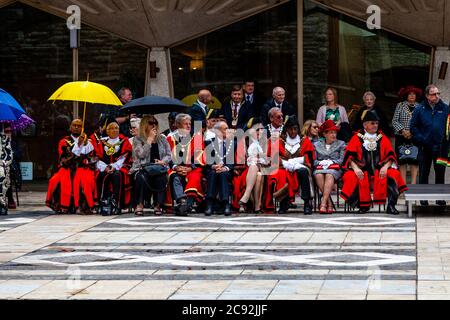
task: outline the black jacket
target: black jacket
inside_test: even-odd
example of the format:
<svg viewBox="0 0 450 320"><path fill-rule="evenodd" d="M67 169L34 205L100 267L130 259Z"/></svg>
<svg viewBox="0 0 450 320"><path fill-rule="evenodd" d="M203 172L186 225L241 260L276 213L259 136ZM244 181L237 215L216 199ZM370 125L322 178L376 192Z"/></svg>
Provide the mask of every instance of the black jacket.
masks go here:
<svg viewBox="0 0 450 320"><path fill-rule="evenodd" d="M269 111L276 106L275 100L273 98L269 100L263 105L261 112L261 119L263 123L266 127L270 122L268 114ZM281 110L282 112L284 117L296 115L296 109L289 103L285 100L282 105Z"/></svg>
<svg viewBox="0 0 450 320"><path fill-rule="evenodd" d="M392 121L388 121L386 116L385 114L378 105L375 105L372 109L378 116L380 120L379 123L379 128L384 134L388 136L392 136L393 135L393 131L391 127L389 125ZM355 118L355 120L353 124L353 131L355 132L363 129L363 123L362 118L364 111L368 109L367 106L363 106L358 112Z"/></svg>
<svg viewBox="0 0 450 320"><path fill-rule="evenodd" d="M243 102L239 110L237 126L238 129L242 129L245 130L248 122L253 116L253 114L251 110L251 107L245 102ZM222 107L221 112L224 116L229 127L231 128L233 119L232 116L232 103L233 102L229 101L224 103Z"/></svg>

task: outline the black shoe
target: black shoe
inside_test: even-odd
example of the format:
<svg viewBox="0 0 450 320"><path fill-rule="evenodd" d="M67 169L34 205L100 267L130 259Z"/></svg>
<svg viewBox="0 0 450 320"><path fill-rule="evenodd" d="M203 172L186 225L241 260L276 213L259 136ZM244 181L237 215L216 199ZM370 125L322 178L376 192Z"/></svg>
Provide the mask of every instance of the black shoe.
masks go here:
<svg viewBox="0 0 450 320"><path fill-rule="evenodd" d="M429 202L427 201L420 201L420 205L423 206L429 206Z"/></svg>
<svg viewBox="0 0 450 320"><path fill-rule="evenodd" d="M232 215L231 208L230 204L228 202L225 206L224 215L226 216L230 216Z"/></svg>
<svg viewBox="0 0 450 320"><path fill-rule="evenodd" d="M440 200L438 201L436 201L436 203L438 206L445 207L446 205L446 201Z"/></svg>
<svg viewBox="0 0 450 320"><path fill-rule="evenodd" d="M8 208L4 207L1 207L0 210L0 216L7 216L8 214Z"/></svg>
<svg viewBox="0 0 450 320"><path fill-rule="evenodd" d="M358 212L356 213L359 214L365 214L369 212L370 210L370 208L360 208Z"/></svg>
<svg viewBox="0 0 450 320"><path fill-rule="evenodd" d="M389 205L388 204L387 211L386 210L387 214L395 215L399 215L400 213L395 207L394 205Z"/></svg>
<svg viewBox="0 0 450 320"><path fill-rule="evenodd" d="M212 204L208 204L207 208L205 212L205 216L212 216L213 212L213 208Z"/></svg>
<svg viewBox="0 0 450 320"><path fill-rule="evenodd" d="M185 199L181 199L179 203L178 210L175 214L177 216L187 216L188 209L187 199L183 198Z"/></svg>
<svg viewBox="0 0 450 320"><path fill-rule="evenodd" d="M110 202L107 200L102 200L100 201L99 210L99 214L101 214L103 216L110 216L111 214L111 210Z"/></svg>
<svg viewBox="0 0 450 320"><path fill-rule="evenodd" d="M304 215L312 215L313 213L313 211L311 205L309 201L305 201L304 210Z"/></svg>

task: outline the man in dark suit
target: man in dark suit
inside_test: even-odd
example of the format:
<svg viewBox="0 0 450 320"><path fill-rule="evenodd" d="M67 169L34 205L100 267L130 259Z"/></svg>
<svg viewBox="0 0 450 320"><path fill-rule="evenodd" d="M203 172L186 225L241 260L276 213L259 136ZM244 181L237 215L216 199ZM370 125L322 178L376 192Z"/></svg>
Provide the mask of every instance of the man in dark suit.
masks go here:
<svg viewBox="0 0 450 320"><path fill-rule="evenodd" d="M198 99L189 110L189 115L191 116L192 120L191 133L195 132L194 131L196 121L197 122L206 123L206 117L208 113L209 110L208 105L213 102L213 97L210 91L205 89L202 89L198 94ZM199 128L202 128L202 125L200 125Z"/></svg>
<svg viewBox="0 0 450 320"><path fill-rule="evenodd" d="M255 93L255 83L254 81L249 79L249 80L244 81L243 85L244 95L244 101L250 106L251 114L252 112L252 117L256 117L260 118L261 114L261 109L265 101L265 100Z"/></svg>
<svg viewBox="0 0 450 320"><path fill-rule="evenodd" d="M296 108L295 108L285 100L286 96L286 93L284 89L280 87L273 88L273 95L272 93L273 98L267 101L262 108L261 115L262 121L265 126L270 123L268 112L273 108L279 108L285 117L290 116L296 115Z"/></svg>
<svg viewBox="0 0 450 320"><path fill-rule="evenodd" d="M207 156L207 173L206 175L208 183L207 188L207 208L205 214L207 216L212 216L214 203L218 194L219 196L218 200L224 209L225 216L231 216L231 205L229 199L231 192L231 181L234 168L234 158L237 145L234 137L227 137L228 126L226 122L221 121L215 125L216 137L206 142L205 147L205 152Z"/></svg>
<svg viewBox="0 0 450 320"><path fill-rule="evenodd" d="M231 101L224 103L221 111L225 118L227 123L228 127L232 129L240 129L245 130L246 125L252 117L252 113L250 107L243 99L243 95L244 95L242 87L239 85L234 85L231 91Z"/></svg>

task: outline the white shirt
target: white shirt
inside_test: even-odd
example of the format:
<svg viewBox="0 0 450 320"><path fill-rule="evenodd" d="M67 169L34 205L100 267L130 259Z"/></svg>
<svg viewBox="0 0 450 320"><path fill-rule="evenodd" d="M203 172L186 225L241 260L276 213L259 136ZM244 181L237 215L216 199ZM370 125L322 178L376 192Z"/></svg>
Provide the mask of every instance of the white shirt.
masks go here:
<svg viewBox="0 0 450 320"><path fill-rule="evenodd" d="M286 140L287 144L285 146L286 150L290 153L293 154L299 150L301 146L301 139L298 135L293 139L288 135Z"/></svg>
<svg viewBox="0 0 450 320"><path fill-rule="evenodd" d="M77 138L72 135L72 139L74 139L75 143L72 149L72 153L76 155L76 156L85 155L89 154L90 153L94 150L94 148L91 142L89 140L87 145L78 146L78 138Z"/></svg>
<svg viewBox="0 0 450 320"><path fill-rule="evenodd" d="M205 114L205 115L207 114L206 107L207 109L207 105L198 100L197 99L197 103L202 107L203 111Z"/></svg>
<svg viewBox="0 0 450 320"><path fill-rule="evenodd" d="M109 165L113 168L118 171L121 169L126 159L126 157L125 156L121 156L115 163ZM116 145L120 140L120 138L112 139L108 137L104 138L102 138L102 140L106 140L107 143L111 145L115 145L115 150L117 153L120 149L120 145ZM100 172L104 172L108 166L107 164L100 160L99 159L96 166L99 171L100 169ZM104 148L104 152L108 151L108 147L106 145Z"/></svg>
<svg viewBox="0 0 450 320"><path fill-rule="evenodd" d="M213 130L208 130L210 129L206 130L205 135L205 141L211 140L216 137L216 135Z"/></svg>

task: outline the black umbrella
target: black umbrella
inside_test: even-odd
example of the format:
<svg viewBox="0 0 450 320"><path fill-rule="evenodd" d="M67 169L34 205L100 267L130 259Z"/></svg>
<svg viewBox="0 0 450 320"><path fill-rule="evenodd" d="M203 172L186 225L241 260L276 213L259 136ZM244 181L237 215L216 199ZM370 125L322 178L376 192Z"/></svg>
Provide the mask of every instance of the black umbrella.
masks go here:
<svg viewBox="0 0 450 320"><path fill-rule="evenodd" d="M153 96L148 96L133 100L127 103L120 111L128 114L136 113L137 114L157 114L175 112L186 112L187 107L184 103L177 99L167 97Z"/></svg>

